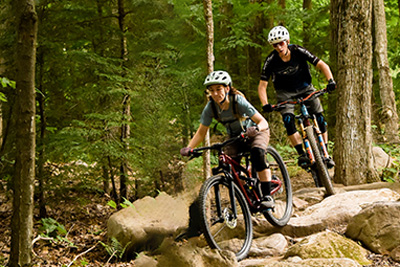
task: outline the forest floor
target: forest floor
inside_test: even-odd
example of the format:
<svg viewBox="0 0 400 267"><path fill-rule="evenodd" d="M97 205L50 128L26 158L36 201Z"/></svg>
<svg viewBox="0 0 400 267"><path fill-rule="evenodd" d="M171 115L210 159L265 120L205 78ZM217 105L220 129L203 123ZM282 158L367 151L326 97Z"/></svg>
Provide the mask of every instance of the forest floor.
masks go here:
<svg viewBox="0 0 400 267"><path fill-rule="evenodd" d="M48 217L52 218L59 223L58 226L64 227L67 233L63 235L53 234L48 234L44 237L39 237L39 233L43 233L50 232L52 225L48 225L43 229L42 223L35 217L35 238L39 238L34 242L33 249L34 256L33 259L34 266L114 266L118 267L123 266L134 266L132 262L117 262L117 255L112 256L107 252L105 244L108 244L106 235L108 219L115 210L107 204L110 198L93 192L83 191L83 192L71 192L68 197L63 199L51 198L48 204ZM10 249L11 231L10 227L12 211L12 206L9 192L5 192L0 188L0 267L5 266L8 260ZM294 177L292 176L293 189L295 190L306 187L313 187L312 178L308 178L309 174L300 172ZM400 266L392 261L386 256L378 255L370 253L369 258L375 263L371 266ZM34 214L38 214L37 209Z"/></svg>

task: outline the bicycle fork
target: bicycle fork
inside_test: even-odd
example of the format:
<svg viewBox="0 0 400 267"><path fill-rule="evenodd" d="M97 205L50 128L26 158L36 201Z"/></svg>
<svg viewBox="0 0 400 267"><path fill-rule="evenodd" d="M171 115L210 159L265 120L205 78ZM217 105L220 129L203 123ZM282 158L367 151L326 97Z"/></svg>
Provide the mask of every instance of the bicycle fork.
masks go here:
<svg viewBox="0 0 400 267"><path fill-rule="evenodd" d="M308 138L309 138L306 133L304 124L302 119L300 117L299 122L299 124L301 129L303 141L305 148L307 154L310 160L310 164L312 165L315 163L315 159L314 154L311 148ZM309 127L310 127L310 125L306 126Z"/></svg>
<svg viewBox="0 0 400 267"><path fill-rule="evenodd" d="M318 143L319 143L321 150L323 153L324 158L329 158L329 155L324 141L323 138L322 134L320 130L316 119L313 115L314 127L316 131Z"/></svg>

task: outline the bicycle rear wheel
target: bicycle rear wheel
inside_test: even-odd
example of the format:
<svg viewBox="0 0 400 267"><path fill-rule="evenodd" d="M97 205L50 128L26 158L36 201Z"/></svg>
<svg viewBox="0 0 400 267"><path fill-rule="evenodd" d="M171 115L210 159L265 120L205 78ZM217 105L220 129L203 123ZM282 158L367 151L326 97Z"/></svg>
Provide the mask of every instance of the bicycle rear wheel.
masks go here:
<svg viewBox="0 0 400 267"><path fill-rule="evenodd" d="M237 260L241 260L246 257L250 249L253 237L251 215L247 204L243 195L237 186L233 183L234 194L235 198L234 203L237 213L236 219L233 212L229 189L231 184L227 182L224 176L219 175L208 178L201 188L199 196L199 201L201 224L202 232L210 247L215 249L224 250L229 250L235 253Z"/></svg>
<svg viewBox="0 0 400 267"><path fill-rule="evenodd" d="M265 158L270 167L271 172L272 176L272 195L275 201L275 208L264 211L263 214L265 217L272 225L280 227L285 226L288 222L292 214L292 200L292 191L290 179L286 166L282 158L275 148L269 146L266 151Z"/></svg>
<svg viewBox="0 0 400 267"><path fill-rule="evenodd" d="M329 173L326 164L323 159L322 156L321 150L318 144L316 135L314 132L314 128L308 126L305 130L309 140L312 151L313 151L316 163L316 173L318 181L322 183L326 190L326 193L328 196L336 194L335 193Z"/></svg>

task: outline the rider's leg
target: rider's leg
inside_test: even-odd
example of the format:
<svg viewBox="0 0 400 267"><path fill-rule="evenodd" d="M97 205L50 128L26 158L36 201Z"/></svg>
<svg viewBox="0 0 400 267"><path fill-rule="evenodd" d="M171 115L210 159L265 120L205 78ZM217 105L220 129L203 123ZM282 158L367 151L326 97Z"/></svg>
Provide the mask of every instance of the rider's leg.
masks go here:
<svg viewBox="0 0 400 267"><path fill-rule="evenodd" d="M324 141L327 152L328 150L328 137L327 124L324 117L322 113L316 113L315 116L319 127L322 134L322 137ZM329 155L327 159L326 157L326 161L328 168L331 168L335 166L335 162L333 160Z"/></svg>
<svg viewBox="0 0 400 267"><path fill-rule="evenodd" d="M298 159L298 165L305 168L309 165L310 161L305 152L303 148L303 141L302 137L296 128L294 118L294 114L288 113L286 113L282 115L284 123L288 136L289 139L291 143L296 150L299 156Z"/></svg>
<svg viewBox="0 0 400 267"><path fill-rule="evenodd" d="M252 147L250 153L251 151L251 160L260 180L261 189L262 195L262 200L261 205L265 208L272 208L275 206L273 198L271 196L271 173L270 169L265 160L265 150L257 147Z"/></svg>

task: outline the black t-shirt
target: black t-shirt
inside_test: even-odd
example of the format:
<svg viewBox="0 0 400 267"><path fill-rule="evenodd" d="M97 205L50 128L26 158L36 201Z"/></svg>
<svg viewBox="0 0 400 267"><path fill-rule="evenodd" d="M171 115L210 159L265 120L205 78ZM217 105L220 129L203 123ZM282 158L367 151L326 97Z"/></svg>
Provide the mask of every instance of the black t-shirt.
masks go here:
<svg viewBox="0 0 400 267"><path fill-rule="evenodd" d="M275 87L275 90L280 91L293 92L298 91L310 85L311 83L311 77L308 62L316 66L320 59L301 46L297 45L288 45L291 52L291 59L287 62L283 62L276 50L272 51L266 59L261 74L261 80L268 81L271 76Z"/></svg>

